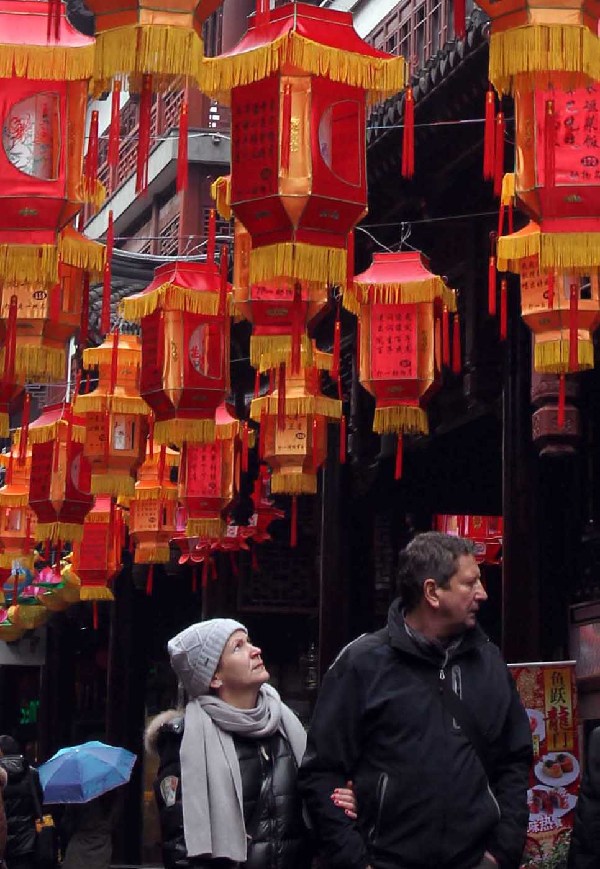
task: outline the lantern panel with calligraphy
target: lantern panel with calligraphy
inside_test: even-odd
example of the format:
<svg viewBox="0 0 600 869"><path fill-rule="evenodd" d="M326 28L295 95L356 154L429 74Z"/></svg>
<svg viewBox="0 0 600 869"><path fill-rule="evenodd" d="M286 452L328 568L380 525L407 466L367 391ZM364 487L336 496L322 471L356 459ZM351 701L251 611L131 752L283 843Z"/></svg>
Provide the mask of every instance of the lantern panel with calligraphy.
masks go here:
<svg viewBox="0 0 600 869"><path fill-rule="evenodd" d="M108 586L117 574L121 566L122 525L119 510L110 496L96 496L93 506L84 522L83 535L73 548L72 569L80 579L80 601L89 601L114 600L114 595Z"/></svg>
<svg viewBox="0 0 600 869"><path fill-rule="evenodd" d="M6 469L5 483L0 489L0 567L2 571L23 568L33 570L36 518L29 506L29 492L32 456L30 448L22 456L18 446L12 446L9 454L0 454L0 461Z"/></svg>
<svg viewBox="0 0 600 869"><path fill-rule="evenodd" d="M154 438L159 443L204 442L214 440L214 416L229 387L229 312L228 287L214 263L169 263L157 269L153 283L141 293L122 300L123 315L130 321L142 321L142 364L140 384L141 394L155 414Z"/></svg>
<svg viewBox="0 0 600 869"><path fill-rule="evenodd" d="M145 461L138 470L138 479L135 485L135 493L130 505L129 531L136 545L134 559L135 563L161 563L168 562L170 558L169 541L175 531L175 519L178 491L177 484L170 481L170 469L179 463L180 454L163 446L151 452L148 446Z"/></svg>

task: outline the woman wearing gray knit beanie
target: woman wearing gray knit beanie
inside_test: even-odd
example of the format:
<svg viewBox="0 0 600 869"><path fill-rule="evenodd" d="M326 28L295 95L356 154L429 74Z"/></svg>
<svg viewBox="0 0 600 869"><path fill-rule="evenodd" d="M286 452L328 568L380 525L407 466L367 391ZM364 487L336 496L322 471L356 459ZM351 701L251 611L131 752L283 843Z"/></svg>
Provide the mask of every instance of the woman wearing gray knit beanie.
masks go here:
<svg viewBox="0 0 600 869"><path fill-rule="evenodd" d="M258 647L250 641L245 626L231 619L213 619L190 626L167 643L172 665L189 698L184 715L174 710L156 717L146 733L146 747L159 753L160 765L154 788L161 819L163 858L166 869L243 867L257 869L308 869L313 854L296 785L297 770L304 753L307 738L301 723L268 683L269 676ZM339 789L331 797L339 808L354 817L355 801L351 790Z"/></svg>

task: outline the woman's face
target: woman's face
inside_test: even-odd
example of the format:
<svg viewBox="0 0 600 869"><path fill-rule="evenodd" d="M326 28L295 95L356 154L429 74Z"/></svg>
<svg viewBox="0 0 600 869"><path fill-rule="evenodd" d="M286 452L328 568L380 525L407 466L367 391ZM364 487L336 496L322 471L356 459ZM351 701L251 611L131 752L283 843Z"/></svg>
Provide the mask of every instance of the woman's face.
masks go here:
<svg viewBox="0 0 600 869"><path fill-rule="evenodd" d="M246 691L252 688L256 690L270 678L261 657L261 649L251 643L245 631L239 629L234 632L228 640L221 656L218 667L211 683L212 688L224 689L228 692L235 692Z"/></svg>

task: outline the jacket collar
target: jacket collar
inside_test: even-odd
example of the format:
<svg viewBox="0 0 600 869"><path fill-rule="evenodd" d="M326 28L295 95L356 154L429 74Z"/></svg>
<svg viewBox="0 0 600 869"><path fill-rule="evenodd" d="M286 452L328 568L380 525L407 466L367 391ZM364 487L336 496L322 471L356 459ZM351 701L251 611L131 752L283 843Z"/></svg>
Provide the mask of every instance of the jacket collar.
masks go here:
<svg viewBox="0 0 600 869"><path fill-rule="evenodd" d="M390 643L396 650L428 661L437 665L445 659L451 660L460 656L471 650L487 643L489 639L479 625L467 630L458 638L446 647L440 642L429 640L408 627L405 622L401 598L397 598L391 605L388 614L388 628L390 639Z"/></svg>

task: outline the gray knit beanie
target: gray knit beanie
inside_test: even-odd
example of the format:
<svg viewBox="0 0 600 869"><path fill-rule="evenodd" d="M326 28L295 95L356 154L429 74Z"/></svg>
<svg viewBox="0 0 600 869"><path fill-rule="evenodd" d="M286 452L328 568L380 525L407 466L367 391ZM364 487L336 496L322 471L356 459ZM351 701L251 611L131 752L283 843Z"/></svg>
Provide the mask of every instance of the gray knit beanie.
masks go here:
<svg viewBox="0 0 600 869"><path fill-rule="evenodd" d="M206 694L219 663L224 648L230 636L238 630L248 631L244 625L232 619L224 618L216 618L191 625L171 639L167 644L173 670L181 681L190 699Z"/></svg>

